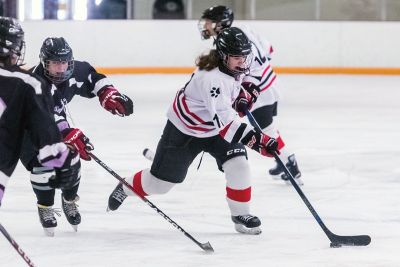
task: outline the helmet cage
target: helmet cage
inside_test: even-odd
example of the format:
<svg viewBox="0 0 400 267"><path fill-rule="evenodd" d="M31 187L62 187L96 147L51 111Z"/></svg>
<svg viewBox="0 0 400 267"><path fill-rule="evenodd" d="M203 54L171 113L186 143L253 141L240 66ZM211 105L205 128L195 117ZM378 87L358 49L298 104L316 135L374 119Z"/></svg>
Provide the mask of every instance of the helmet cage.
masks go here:
<svg viewBox="0 0 400 267"><path fill-rule="evenodd" d="M48 38L44 41L40 51L40 61L44 69L44 73L45 77L55 84L61 83L67 80L72 76L74 69L74 63L73 52L71 48L64 38L60 37L61 38L51 37L53 38ZM55 72L50 70L50 63L59 64L68 63L66 70L62 72Z"/></svg>
<svg viewBox="0 0 400 267"><path fill-rule="evenodd" d="M74 60L72 59L67 61L61 60L41 60L44 70L44 74L52 83L57 84L61 83L67 80L72 76L74 69ZM61 63L68 62L68 66L67 69L63 72L58 72L54 73L50 72L50 61L52 62Z"/></svg>
<svg viewBox="0 0 400 267"><path fill-rule="evenodd" d="M250 67L252 63L253 59L253 54L251 51L249 54L245 55L239 55L225 54L223 51L219 51L219 54L225 67L234 74L243 74L248 75L250 71ZM244 57L245 59L242 65L233 69L229 68L228 62L230 57Z"/></svg>

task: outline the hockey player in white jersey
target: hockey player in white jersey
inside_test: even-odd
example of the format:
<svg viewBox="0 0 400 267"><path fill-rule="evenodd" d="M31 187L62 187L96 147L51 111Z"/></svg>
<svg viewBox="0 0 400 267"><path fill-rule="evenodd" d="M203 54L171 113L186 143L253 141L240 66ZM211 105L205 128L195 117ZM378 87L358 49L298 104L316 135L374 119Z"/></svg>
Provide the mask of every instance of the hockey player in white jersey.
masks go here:
<svg viewBox="0 0 400 267"><path fill-rule="evenodd" d="M246 234L261 234L260 219L250 213L251 189L250 173L245 145L268 157L277 150L278 142L274 139L256 130L251 126L242 122L236 111L232 107L236 108L243 103L245 96L241 85L244 74L249 68L252 58L250 41L240 29L232 27L221 32L216 41L216 49L211 50L209 54L200 56L197 62L198 69L193 73L189 81L177 94L167 113L168 120L157 148L151 168L142 170L125 180L134 187L137 193L144 196L156 194L165 194L178 183L183 182L189 167L197 155L203 151L207 152L215 158L219 169L225 173L226 181L226 197L231 214L231 218L237 231ZM117 210L128 195L134 194L120 183L109 196L108 210Z"/></svg>
<svg viewBox="0 0 400 267"><path fill-rule="evenodd" d="M277 109L280 98L277 77L270 64L271 56L273 49L270 43L266 40L262 39L249 29L241 28L250 40L252 44L252 52L254 56L249 72L244 79L244 87L252 89L247 82L258 86L260 93L256 103L252 107L251 112L264 132L278 141L282 160L286 165L299 185L302 185L301 174L294 154L288 150L277 128L276 123ZM215 38L221 30L231 27L234 19L234 14L232 10L225 6L215 6L205 10L198 24L201 35L203 39ZM268 171L273 178L281 179L290 184L289 180L283 169L277 163L276 166ZM239 111L239 115L244 116L244 113Z"/></svg>

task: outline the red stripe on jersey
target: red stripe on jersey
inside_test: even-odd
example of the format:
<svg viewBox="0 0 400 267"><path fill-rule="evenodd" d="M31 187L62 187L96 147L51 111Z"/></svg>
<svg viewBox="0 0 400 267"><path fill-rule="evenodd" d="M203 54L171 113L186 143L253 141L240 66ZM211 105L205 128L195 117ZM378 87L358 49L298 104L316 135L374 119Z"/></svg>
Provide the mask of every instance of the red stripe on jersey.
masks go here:
<svg viewBox="0 0 400 267"><path fill-rule="evenodd" d="M181 121L187 128L204 132L208 132L212 130L213 129L208 129L200 127L195 126L191 126L186 123L185 122L179 113L179 112L176 106L177 104L177 96L174 101L173 105L173 109L175 113L177 116Z"/></svg>
<svg viewBox="0 0 400 267"><path fill-rule="evenodd" d="M251 198L251 187L249 187L245 189L239 190L226 187L227 194L227 198L239 202L249 202Z"/></svg>
<svg viewBox="0 0 400 267"><path fill-rule="evenodd" d="M232 125L233 121L231 122L227 125L219 132L220 136L224 138L227 132L231 125Z"/></svg>
<svg viewBox="0 0 400 267"><path fill-rule="evenodd" d="M271 45L270 47L269 52L271 55L274 51L273 47Z"/></svg>
<svg viewBox="0 0 400 267"><path fill-rule="evenodd" d="M268 89L276 78L276 77L275 73L274 75L270 82L264 87L259 91L262 92Z"/></svg>
<svg viewBox="0 0 400 267"><path fill-rule="evenodd" d="M203 120L194 113L190 111L186 103L186 98L184 95L182 99L182 103L184 107L184 108L188 114L190 114L193 118L197 119L200 123L206 123Z"/></svg>
<svg viewBox="0 0 400 267"><path fill-rule="evenodd" d="M142 170L134 175L133 184L133 188L134 188L136 193L141 197L147 196L147 195L144 191L142 185Z"/></svg>
<svg viewBox="0 0 400 267"><path fill-rule="evenodd" d="M263 77L267 71L271 68L271 65L268 65L262 74L261 77Z"/></svg>

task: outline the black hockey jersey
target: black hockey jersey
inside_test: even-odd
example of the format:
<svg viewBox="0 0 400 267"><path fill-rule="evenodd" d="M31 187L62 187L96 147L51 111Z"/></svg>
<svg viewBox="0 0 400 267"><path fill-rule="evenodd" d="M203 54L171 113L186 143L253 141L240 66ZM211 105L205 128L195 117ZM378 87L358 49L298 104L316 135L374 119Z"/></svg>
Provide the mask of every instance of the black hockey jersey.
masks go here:
<svg viewBox="0 0 400 267"><path fill-rule="evenodd" d="M47 93L52 99L54 104L51 108L53 109L55 120L60 131L70 127L67 121L66 110L66 105L72 100L75 95L78 95L87 98L92 98L98 95L101 90L112 85L106 76L96 71L89 63L81 61L74 60L74 69L73 73L69 79L57 85L51 84L51 90ZM34 167L40 166L36 159L38 148L33 146L32 142L29 139L29 135L24 142L21 160L25 167L30 170ZM40 64L31 69L32 72L38 75L50 84L52 83L45 77L43 65Z"/></svg>
<svg viewBox="0 0 400 267"><path fill-rule="evenodd" d="M0 184L4 186L16 167L18 160L20 156L22 143L25 129L29 131L32 142L38 149L37 155L42 163L58 160L62 154L67 153L67 148L65 144L60 142L61 137L51 112L48 108L52 104L47 102L43 94L46 84L33 74L14 66L5 68L0 67Z"/></svg>
<svg viewBox="0 0 400 267"><path fill-rule="evenodd" d="M70 102L76 94L77 95L87 98L92 98L98 95L101 90L112 85L106 76L98 72L87 62L74 60L74 69L73 73L69 79L59 84L53 86L51 93L54 101L54 113L58 122L58 116L66 118L65 108L66 104ZM45 77L44 72L43 65L39 64L32 69L32 72L38 75L50 83L50 81Z"/></svg>

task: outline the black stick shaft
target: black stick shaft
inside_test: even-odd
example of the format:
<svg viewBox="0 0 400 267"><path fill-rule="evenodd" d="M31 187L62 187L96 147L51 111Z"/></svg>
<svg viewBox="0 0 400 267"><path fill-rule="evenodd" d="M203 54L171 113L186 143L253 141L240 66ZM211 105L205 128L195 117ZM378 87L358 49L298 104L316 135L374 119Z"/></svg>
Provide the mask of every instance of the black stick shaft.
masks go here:
<svg viewBox="0 0 400 267"><path fill-rule="evenodd" d="M35 267L35 266L28 256L27 255L20 247L16 242L10 235L2 225L0 223L0 230L1 232L6 238L18 253L24 260L28 265L28 266Z"/></svg>
<svg viewBox="0 0 400 267"><path fill-rule="evenodd" d="M329 239L333 242L333 234L326 226L307 198L294 179L294 178L290 172L282 161L277 153L278 152L274 152L274 157L275 159L278 163L284 170L284 171L289 178L289 180L307 207L322 229ZM258 124L253 115L252 115L247 109L246 114L249 120L253 127L255 127L258 131L262 132L261 128Z"/></svg>
<svg viewBox="0 0 400 267"><path fill-rule="evenodd" d="M113 176L127 187L139 197L147 204L167 221L180 231L187 237L195 243L204 250L209 252L213 252L214 251L209 242L205 243L201 243L198 241L191 235L187 232L178 224L167 215L149 200L144 196L143 196L136 191L126 180L116 173L102 161L96 156L91 152L88 152L91 158L92 158L101 166Z"/></svg>

